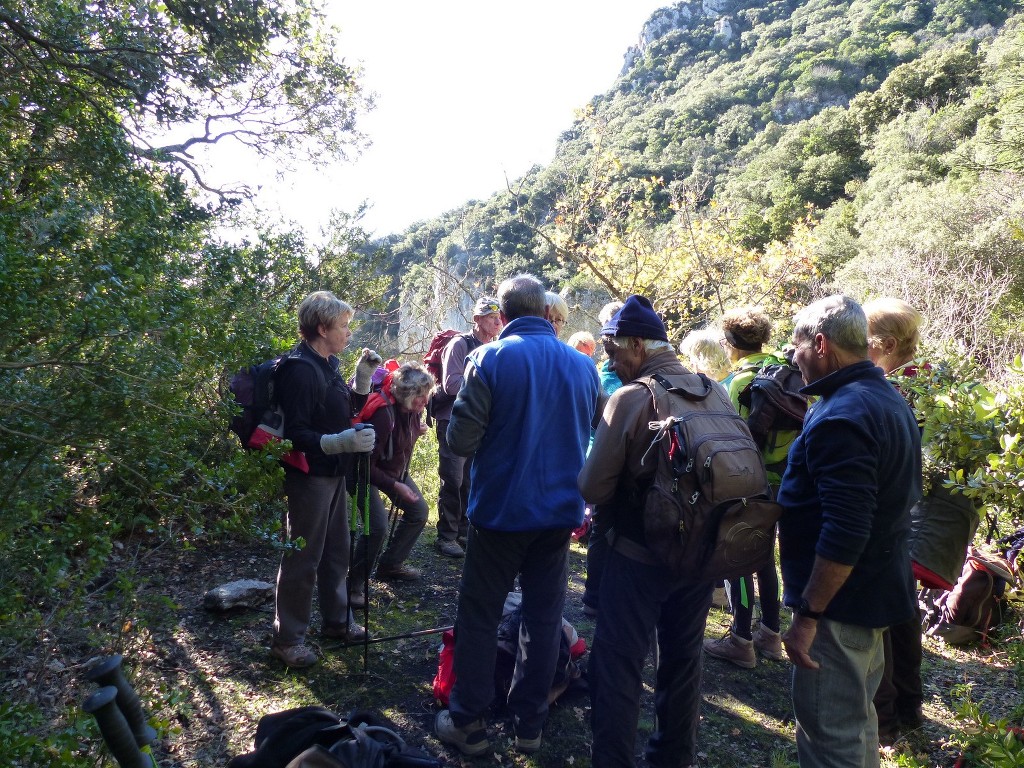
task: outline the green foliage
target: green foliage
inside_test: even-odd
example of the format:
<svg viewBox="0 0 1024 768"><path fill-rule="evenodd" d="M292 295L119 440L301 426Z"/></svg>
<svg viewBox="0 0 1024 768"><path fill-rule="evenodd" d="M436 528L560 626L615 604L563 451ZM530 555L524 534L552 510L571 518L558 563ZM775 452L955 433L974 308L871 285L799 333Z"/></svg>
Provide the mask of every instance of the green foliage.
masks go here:
<svg viewBox="0 0 1024 768"><path fill-rule="evenodd" d="M956 715L959 722L959 731L953 735L952 742L959 744L968 765L986 766L986 768L1019 768L1024 765L1024 739L1019 728L1007 719L995 719L986 714L972 698L971 684L959 684L952 689L952 696Z"/></svg>
<svg viewBox="0 0 1024 768"><path fill-rule="evenodd" d="M1019 308L1024 289L1021 276L1024 265L1024 242L1014 228L1024 214L1024 186L1019 178L987 173L973 180L911 183L917 176L898 168L877 174L858 191L854 209L859 208L853 228L861 233L855 240L856 255L836 273L831 288L863 299L886 295L900 297L917 307L927 319L922 335L934 348L947 344L961 344L969 356L976 356L988 369L988 375L1000 375L1003 368L1021 348L1022 336Z"/></svg>
<svg viewBox="0 0 1024 768"><path fill-rule="evenodd" d="M0 747L9 765L37 766L41 768L87 768L96 764L95 759L83 749L83 741L97 738L98 730L91 718L84 717L74 721L68 726L53 730L44 713L34 706L0 702Z"/></svg>
<svg viewBox="0 0 1024 768"><path fill-rule="evenodd" d="M196 173L183 153L193 142L174 148L141 147L140 124L153 120L167 127L206 116L230 133L245 125L244 139L260 151L296 150L313 139L316 153L336 153L355 138L351 117L359 96L352 72L335 60L317 15L300 6L207 3L163 6L117 3L85 7L48 2L6 4L0 13L0 72L6 91L0 102L0 313L6 319L0 331L0 606L3 650L74 609L96 575L106 567L115 539L156 533L182 539L219 530L268 526L271 492L281 479L272 455L243 455L225 432L230 409L223 399L221 375L293 345L296 307L303 294L323 284L354 284L352 262L366 239L352 221L335 221L333 239L317 252L298 234L249 225L250 239L228 242L214 235L216 225L241 225L221 189L219 206L203 205L187 179ZM353 302L370 307L380 293L368 279ZM233 121L221 122L216 109L233 110Z"/></svg>
<svg viewBox="0 0 1024 768"><path fill-rule="evenodd" d="M1024 462L1019 448L1024 437L1024 369L1018 356L1001 383L986 380L987 370L961 351L948 348L943 356L918 369L917 375L899 378L898 385L908 393L923 430L925 483L938 482L973 500L980 507L986 508L1001 524L1004 531L1014 530L1019 524L1024 492Z"/></svg>
<svg viewBox="0 0 1024 768"><path fill-rule="evenodd" d="M733 3L721 10L731 23L733 38L727 41L715 31L719 16L693 3L674 9L684 20L676 27L666 21L669 11L655 13L645 32L657 29L610 91L593 99L561 138L554 161L486 201L472 203L409 232L396 258L431 266L415 288L426 298L439 273L455 272L472 263L475 274L502 276L502 265L538 269L561 286L578 278L614 295L630 288L668 294L672 290L622 261L619 274L592 258L598 252L665 254L677 208L678 189L697 190L696 218L717 219L727 210L730 242L742 248L749 269L790 239L807 218L824 223L810 254L817 269L789 293L792 300L839 288L860 295L883 292L914 299L913 282L927 280L925 310L936 327L964 333L969 349L984 348L987 362L998 368L1019 338L1018 248L1016 180L992 179L978 169L1020 167L1020 24L1015 4L999 0L974 3L810 0L798 3ZM747 294L697 282L692 287L692 304ZM705 269L710 282L729 279L726 272ZM687 317L690 310L676 301L669 314ZM508 201L518 210L519 228L508 218ZM898 271L905 263L913 277L898 283ZM832 281L851 258L856 264ZM943 194L957 200L940 208ZM924 234L928 222L943 222Z"/></svg>

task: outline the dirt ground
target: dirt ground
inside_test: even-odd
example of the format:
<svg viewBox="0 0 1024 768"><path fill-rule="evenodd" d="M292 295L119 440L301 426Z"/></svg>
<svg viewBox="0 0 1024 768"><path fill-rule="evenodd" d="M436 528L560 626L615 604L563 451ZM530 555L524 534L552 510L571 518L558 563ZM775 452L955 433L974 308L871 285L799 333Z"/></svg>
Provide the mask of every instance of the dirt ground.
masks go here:
<svg viewBox="0 0 1024 768"><path fill-rule="evenodd" d="M7 681L22 681L21 688L7 692L34 698L56 714L50 727L84 728L58 713L73 712L90 690L83 673L103 653L119 652L161 736L154 750L161 768L188 768L225 765L230 757L250 750L257 720L266 713L316 703L342 714L361 707L380 712L410 743L440 758L445 765L590 766L589 698L584 690L567 694L553 708L541 751L527 758L511 749L511 732L498 712L491 731L492 752L470 762L440 744L431 732L438 706L431 691L441 639L437 633L417 634L453 623L461 561L441 557L433 547L433 530L428 526L409 561L425 571L420 583L374 584L369 613L369 627L376 638L410 635L368 645L348 648L327 641L319 644L323 662L307 671L289 671L268 655L272 606L217 615L201 607L206 590L243 577L273 581L280 553L270 545L202 544L184 550L170 547L126 547L110 571L142 585L134 598L127 598L111 582L100 584L91 600L90 626L80 631L55 631L23 660L23 670L6 670ZM789 663L760 661L754 670L743 670L718 660L705 659L699 761L705 767L796 765L789 695ZM952 766L958 750L947 739L955 728L950 691L957 684L974 683L974 700L996 717L1020 701L1013 665L999 649L954 650L928 640L926 644L926 725L898 742L895 752L914 757L918 765ZM574 544L566 616L590 645L594 624L581 611L585 550ZM652 667L649 662L637 750L639 757L653 722L651 697ZM727 629L728 615L713 608L706 635L718 636ZM82 749L104 754L85 728Z"/></svg>

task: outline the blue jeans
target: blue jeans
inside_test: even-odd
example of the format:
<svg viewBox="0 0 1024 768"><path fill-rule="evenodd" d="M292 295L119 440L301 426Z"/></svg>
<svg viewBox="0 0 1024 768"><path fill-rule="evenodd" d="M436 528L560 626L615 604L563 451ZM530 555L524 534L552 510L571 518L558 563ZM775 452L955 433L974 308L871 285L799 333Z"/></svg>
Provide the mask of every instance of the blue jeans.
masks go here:
<svg viewBox="0 0 1024 768"><path fill-rule="evenodd" d="M702 669L702 641L713 590L713 582L682 582L672 577L664 566L647 564L628 558L613 547L608 555L601 584L600 606L590 663L593 745L593 768L632 768L635 764L634 746L638 728L643 667L653 632L657 629L657 664L655 698L656 725L646 749L647 765L663 768L677 768L695 763Z"/></svg>
<svg viewBox="0 0 1024 768"><path fill-rule="evenodd" d="M792 688L800 768L876 768L880 764L877 717L872 700L881 679L884 665L882 636L883 630L823 619L819 620L817 634L811 648L811 657L821 665L817 671L794 666Z"/></svg>
<svg viewBox="0 0 1024 768"><path fill-rule="evenodd" d="M497 650L497 631L505 600L518 575L522 594L522 618L519 637L519 652L507 704L515 719L517 735L528 739L540 735L548 713L548 697L555 675L562 629L562 619L568 576L568 551L571 529L518 532L493 531L471 526L459 593L455 633L455 682L450 695L449 709L454 723L460 727L485 716L495 697L494 673Z"/></svg>

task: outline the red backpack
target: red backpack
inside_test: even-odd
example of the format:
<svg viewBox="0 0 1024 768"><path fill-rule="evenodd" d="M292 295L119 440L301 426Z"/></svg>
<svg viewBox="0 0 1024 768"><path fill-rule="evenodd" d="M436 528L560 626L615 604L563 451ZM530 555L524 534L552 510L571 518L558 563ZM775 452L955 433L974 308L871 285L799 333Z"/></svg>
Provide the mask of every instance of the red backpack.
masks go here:
<svg viewBox="0 0 1024 768"><path fill-rule="evenodd" d="M423 358L424 365L434 378L437 384L442 384L442 356L445 349L452 339L465 333L452 329L447 329L439 332L432 338L428 349Z"/></svg>
<svg viewBox="0 0 1024 768"><path fill-rule="evenodd" d="M356 416L356 422L369 423L373 415L382 408L389 409L390 417L390 427L386 437L388 444L382 455L385 459L390 459L392 455L392 435L395 425L395 417L393 407L396 401L390 392L394 373L389 371L384 377L379 391L374 391L370 393L365 403ZM384 435L378 435L378 439L383 439Z"/></svg>

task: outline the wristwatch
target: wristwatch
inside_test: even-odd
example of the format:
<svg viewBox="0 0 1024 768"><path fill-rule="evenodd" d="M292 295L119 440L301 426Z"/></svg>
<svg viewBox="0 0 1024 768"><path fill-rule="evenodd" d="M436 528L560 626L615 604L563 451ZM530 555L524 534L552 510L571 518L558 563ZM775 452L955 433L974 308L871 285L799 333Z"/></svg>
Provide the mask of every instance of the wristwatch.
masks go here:
<svg viewBox="0 0 1024 768"><path fill-rule="evenodd" d="M794 614L817 621L822 617L824 611L815 611L811 610L808 602L805 597L801 597L799 603L794 610Z"/></svg>

